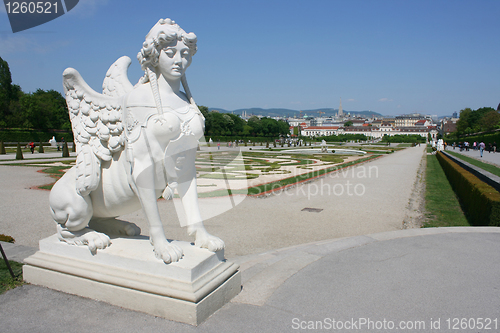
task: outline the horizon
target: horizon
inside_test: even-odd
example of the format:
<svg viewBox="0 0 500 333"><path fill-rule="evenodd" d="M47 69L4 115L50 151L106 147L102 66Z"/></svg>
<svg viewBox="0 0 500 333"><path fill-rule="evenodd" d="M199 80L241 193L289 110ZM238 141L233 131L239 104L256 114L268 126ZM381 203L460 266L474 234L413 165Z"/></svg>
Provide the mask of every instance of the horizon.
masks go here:
<svg viewBox="0 0 500 333"><path fill-rule="evenodd" d="M305 113L308 112L315 112L323 110L332 110L332 112L340 110L337 108L331 108L327 107L314 109L303 110L299 110L284 108L261 108L257 107L245 108L240 108L232 110L228 110L223 108L212 107L208 107L210 111L222 111L223 113L228 112L239 112L249 110L259 109L264 111L277 110L285 110L298 113L301 112ZM436 114L425 114L416 112L404 114L384 115L372 110L346 110L343 108L343 113L371 113L379 115L383 117L392 117L409 115L414 114L420 114L426 116L433 116ZM453 117L453 113L448 115L436 115L440 118L449 117ZM459 116L459 112L457 110L457 116Z"/></svg>
<svg viewBox="0 0 500 333"><path fill-rule="evenodd" d="M318 0L313 2L276 0L237 3L226 0L214 0L209 3L187 0L180 8L172 2L98 0L81 0L74 9L57 19L25 31L12 33L5 8L0 5L0 56L9 64L13 83L28 93L38 89L62 91L62 72L69 67L77 69L88 84L99 93L107 70L120 57L126 55L132 59L128 77L134 85L142 75L136 56L148 31L161 18L172 18L187 32L194 32L198 38L198 50L186 75L195 100L200 105L231 110L244 109L248 104L262 109L281 108L298 110L328 108L337 109L341 96L343 109L364 110L390 116L415 113L443 116L467 108L496 107L500 101L499 69L497 56L500 52L499 36L496 13L500 12L500 2L493 0L436 1L424 0L414 3L393 0L369 1L360 0L350 2ZM160 13L157 18L148 8Z"/></svg>

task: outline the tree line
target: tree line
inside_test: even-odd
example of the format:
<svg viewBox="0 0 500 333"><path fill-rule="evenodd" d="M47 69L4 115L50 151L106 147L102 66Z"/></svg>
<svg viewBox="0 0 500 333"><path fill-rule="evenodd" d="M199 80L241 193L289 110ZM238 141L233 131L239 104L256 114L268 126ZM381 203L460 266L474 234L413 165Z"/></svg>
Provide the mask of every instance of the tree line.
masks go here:
<svg viewBox="0 0 500 333"><path fill-rule="evenodd" d="M473 110L469 108L466 108L460 111L459 119L457 122L457 130L456 134L459 136L468 135L468 134L491 131L500 128L500 113L496 110L490 107L484 107L476 110Z"/></svg>
<svg viewBox="0 0 500 333"><path fill-rule="evenodd" d="M65 99L59 92L52 90L47 91L40 89L32 93L27 93L23 92L20 86L12 83L11 73L7 62L0 57L0 128L35 129L45 131L52 129L65 130L71 130L71 126Z"/></svg>
<svg viewBox="0 0 500 333"><path fill-rule="evenodd" d="M224 113L220 113L216 111L211 111L205 106L198 106L205 118L205 136L210 137L277 137L289 134L289 126L288 122L265 117L260 118L256 116L252 116L247 121L243 119L238 115Z"/></svg>
<svg viewBox="0 0 500 333"><path fill-rule="evenodd" d="M52 90L47 91L40 89L32 93L24 93L20 86L12 83L11 73L7 62L0 57L0 128L31 130L34 129L45 132L51 130L59 130L72 131L65 99L59 92ZM289 134L289 124L285 121L279 121L269 118L259 118L254 116L246 121L237 115L221 113L214 111L210 112L206 106L198 106L205 117L205 136L218 136L264 137L276 137Z"/></svg>

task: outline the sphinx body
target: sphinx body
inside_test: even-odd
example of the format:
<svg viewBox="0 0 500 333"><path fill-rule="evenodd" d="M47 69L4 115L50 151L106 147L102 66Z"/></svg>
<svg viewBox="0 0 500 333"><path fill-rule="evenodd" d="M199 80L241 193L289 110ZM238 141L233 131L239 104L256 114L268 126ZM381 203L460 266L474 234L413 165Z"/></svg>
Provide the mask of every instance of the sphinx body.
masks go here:
<svg viewBox="0 0 500 333"><path fill-rule="evenodd" d="M220 239L209 234L204 228L197 200L195 159L197 146L204 132L204 119L190 95L185 78L185 70L192 60L194 33L187 34L170 19L159 21L146 37L143 49L138 57L147 75L135 86L131 86L125 75L131 60L124 56L112 65L103 84L103 95L89 88L75 69L67 69L64 74L64 86L78 154L76 166L70 169L54 186L50 195L50 204L52 215L57 224L59 239L70 244L88 246L93 253L110 245L110 238L96 229L127 235L136 235L141 232L135 225L113 219L142 208L148 221L150 238L156 257L167 263L178 261L184 255L180 248L168 242L165 236L157 204L157 198L162 195L170 199L176 189L181 199L187 218L187 231L195 237L195 245L214 251L222 249L225 245ZM186 92L180 91L181 81Z"/></svg>

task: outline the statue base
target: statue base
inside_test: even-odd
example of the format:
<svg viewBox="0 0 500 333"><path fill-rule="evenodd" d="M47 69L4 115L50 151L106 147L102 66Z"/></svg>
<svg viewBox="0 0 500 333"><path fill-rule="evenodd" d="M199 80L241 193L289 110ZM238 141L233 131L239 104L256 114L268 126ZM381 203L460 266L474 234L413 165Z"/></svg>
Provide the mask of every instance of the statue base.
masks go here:
<svg viewBox="0 0 500 333"><path fill-rule="evenodd" d="M177 263L165 264L155 257L148 238L144 236L112 239L112 245L104 250L98 250L96 255L92 255L87 247L69 245L58 240L58 236L54 235L40 241L40 250L26 259L23 268L24 280L32 284L39 285L64 292L94 299L132 310L143 312L168 319L193 325L198 325L240 292L241 286L241 277L238 265L224 260L223 250L215 253L195 247L187 242L173 241L184 250L184 257Z"/></svg>

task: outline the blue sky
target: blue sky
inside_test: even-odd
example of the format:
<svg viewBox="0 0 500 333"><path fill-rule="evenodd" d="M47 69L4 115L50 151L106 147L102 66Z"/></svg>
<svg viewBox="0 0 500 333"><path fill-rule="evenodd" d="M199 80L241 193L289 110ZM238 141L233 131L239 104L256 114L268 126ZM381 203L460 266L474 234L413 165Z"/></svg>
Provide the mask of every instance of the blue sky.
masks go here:
<svg viewBox="0 0 500 333"><path fill-rule="evenodd" d="M369 110L389 115L419 112L428 114L449 115L464 108L496 107L500 100L500 0L458 0L406 1L364 0L249 0L245 1L223 0L176 1L164 0L80 0L79 4L70 12L50 22L23 32L12 33L4 7L0 11L0 56L9 63L13 81L27 93L39 88L62 91L62 73L66 67L76 68L92 88L99 91L107 69L119 57L126 55L133 59L129 72L129 80L135 84L142 74L136 56L148 31L161 18L172 18L185 30L198 35L198 51L187 73L188 81L194 97L199 105L230 110L255 107L303 110L321 108L338 108L341 97L344 110L356 111Z"/></svg>

